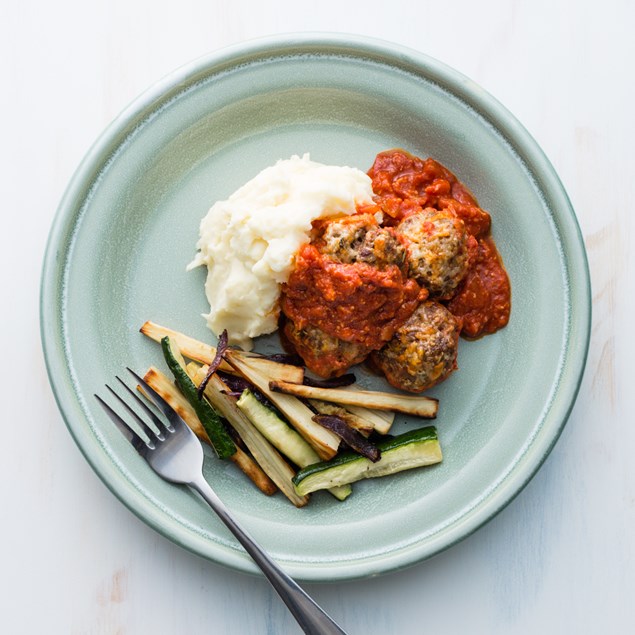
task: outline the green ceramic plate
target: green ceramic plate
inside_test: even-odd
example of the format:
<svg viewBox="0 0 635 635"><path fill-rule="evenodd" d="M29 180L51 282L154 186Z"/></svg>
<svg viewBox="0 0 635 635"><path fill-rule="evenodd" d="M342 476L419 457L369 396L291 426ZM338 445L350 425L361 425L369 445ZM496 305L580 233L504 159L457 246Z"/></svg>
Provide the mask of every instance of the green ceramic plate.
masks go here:
<svg viewBox="0 0 635 635"><path fill-rule="evenodd" d="M67 189L52 229L43 272L41 306L42 337L51 382L66 423L85 457L114 494L146 523L185 548L224 565L251 572L256 569L206 505L187 490L163 482L144 464L99 410L93 396L127 364L139 370L163 363L158 347L141 336L137 329L147 318L209 340L202 314L206 309L203 270L186 273L185 268L194 254L199 222L214 201L223 198L276 159L309 152L315 161L369 168L377 151L397 147L442 161L466 183L493 217L493 231L513 284L513 310L510 325L498 334L473 342L461 341L458 372L432 392L441 403L437 424L446 459L440 466L355 485L353 496L342 505L327 494L315 495L309 507L297 510L280 495L264 498L233 466L208 457L205 474L225 502L251 532L292 575L308 580L333 580L372 575L410 565L452 545L491 518L517 494L541 465L562 430L575 398L585 363L590 323L590 290L585 252L573 210L551 165L523 127L496 101L466 77L419 53L377 41L339 36L307 35L257 41L215 53L179 70L141 96L113 122L88 153ZM276 347L276 338L268 338L260 347ZM401 418L397 430L414 425Z"/></svg>

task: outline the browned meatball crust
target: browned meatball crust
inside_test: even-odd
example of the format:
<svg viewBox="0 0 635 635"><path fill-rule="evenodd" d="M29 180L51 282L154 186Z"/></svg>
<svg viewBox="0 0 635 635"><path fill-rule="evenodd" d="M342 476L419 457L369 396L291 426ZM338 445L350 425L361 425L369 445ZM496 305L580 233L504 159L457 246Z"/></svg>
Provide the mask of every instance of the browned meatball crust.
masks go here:
<svg viewBox="0 0 635 635"><path fill-rule="evenodd" d="M372 363L383 372L390 384L397 388L411 392L420 392L433 386L448 377L457 367L456 362L460 329L460 325L454 316L442 305L433 301L426 301L421 304L403 326L398 329L392 339L380 350L371 354Z"/></svg>
<svg viewBox="0 0 635 635"><path fill-rule="evenodd" d="M468 235L463 222L450 211L427 208L421 212L408 215L396 228L396 232L407 245L408 275L414 278L430 292L430 296L440 299L449 298L467 273L468 267Z"/></svg>
<svg viewBox="0 0 635 635"><path fill-rule="evenodd" d="M401 268L404 264L407 252L391 228L381 228L374 217L369 214L359 214L325 222L322 227L323 232L317 243L320 252L343 264L365 263L381 269L389 265L396 265Z"/></svg>
<svg viewBox="0 0 635 635"><path fill-rule="evenodd" d="M289 343L302 358L309 369L318 375L325 378L335 377L344 373L352 366L363 361L367 356L370 349L361 344L344 341L326 334L318 328L308 324L303 328L299 329L292 321L286 321L284 328L284 335Z"/></svg>

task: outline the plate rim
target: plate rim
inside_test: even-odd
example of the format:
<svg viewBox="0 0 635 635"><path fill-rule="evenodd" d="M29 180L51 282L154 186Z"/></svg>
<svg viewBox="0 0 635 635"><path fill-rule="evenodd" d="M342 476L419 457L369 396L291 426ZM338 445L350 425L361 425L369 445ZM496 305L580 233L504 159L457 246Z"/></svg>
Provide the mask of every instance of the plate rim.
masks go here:
<svg viewBox="0 0 635 635"><path fill-rule="evenodd" d="M544 195L563 250L561 262L566 265L570 305L567 323L560 350L566 361L561 368L541 431L548 433L537 447L532 440L523 457L505 478L504 486L495 488L484 505L479 505L450 530L426 540L425 547L418 543L382 555L350 561L284 563L288 572L300 579L316 582L355 579L402 569L437 554L469 536L495 516L519 494L538 471L559 438L573 408L581 385L589 349L592 305L589 266L582 233L572 205L561 181L542 149L519 121L494 97L460 72L421 52L383 40L364 36L326 33L301 33L276 35L235 44L209 53L178 68L152 85L134 100L104 129L83 158L64 192L53 221L44 255L40 286L40 334L49 381L61 414L73 439L91 467L110 491L140 519L173 542L220 565L248 573L259 572L243 553L218 543L213 544L188 530L172 531L161 522L164 516L151 501L117 485L125 478L105 452L94 451L101 446L89 427L76 424L78 418L85 419L80 396L76 394L66 361L62 324L63 276L75 229L83 213L83 202L95 183L108 158L129 134L153 112L204 77L252 60L301 53L342 54L377 61L415 73L437 84L475 110L499 132L518 155Z"/></svg>

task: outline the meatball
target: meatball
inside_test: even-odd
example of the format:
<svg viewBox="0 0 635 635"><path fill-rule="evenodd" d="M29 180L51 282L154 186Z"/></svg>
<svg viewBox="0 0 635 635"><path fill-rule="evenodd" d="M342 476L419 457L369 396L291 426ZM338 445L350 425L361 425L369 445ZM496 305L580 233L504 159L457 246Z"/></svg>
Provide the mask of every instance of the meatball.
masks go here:
<svg viewBox="0 0 635 635"><path fill-rule="evenodd" d="M307 325L300 329L291 321L286 321L284 328L284 335L289 343L302 358L309 369L318 375L325 378L335 377L343 374L352 366L363 361L370 352L369 348L361 344L340 340L325 333L315 326Z"/></svg>
<svg viewBox="0 0 635 635"><path fill-rule="evenodd" d="M320 252L343 264L365 263L380 269L390 265L397 265L400 269L404 264L406 257L406 251L404 247L391 229L380 227L374 217L369 214L359 214L325 222L322 227L323 233L317 242Z"/></svg>
<svg viewBox="0 0 635 635"><path fill-rule="evenodd" d="M457 367L456 363L460 325L456 318L442 305L433 301L426 301L419 305L410 318L396 332L393 338L380 350L372 353L371 359L374 365L384 373L389 383L395 387L410 392L420 392L435 385L448 377Z"/></svg>
<svg viewBox="0 0 635 635"><path fill-rule="evenodd" d="M396 233L403 239L407 246L408 268L408 275L416 280L430 292L430 296L439 299L447 299L451 296L467 272L468 266L468 235L464 223L449 210L438 210L427 208L421 212L409 215L396 227Z"/></svg>

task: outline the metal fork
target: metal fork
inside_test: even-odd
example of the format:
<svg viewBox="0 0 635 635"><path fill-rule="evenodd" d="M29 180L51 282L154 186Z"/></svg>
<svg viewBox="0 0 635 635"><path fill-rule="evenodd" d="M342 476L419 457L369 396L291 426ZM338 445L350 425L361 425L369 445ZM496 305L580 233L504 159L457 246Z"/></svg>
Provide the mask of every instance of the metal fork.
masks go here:
<svg viewBox="0 0 635 635"><path fill-rule="evenodd" d="M128 368L144 391L167 419L167 423L163 422L134 391L118 377L116 378L140 406L157 428L156 433L109 385L105 386L121 403L147 437L147 442L139 435L105 402L97 394L95 397L123 435L158 475L171 482L188 485L198 492L235 536L262 571L293 615L304 632L311 635L346 634L291 577L287 575L232 517L226 507L203 477L202 469L204 456L201 443L187 425L161 396L157 393L135 372Z"/></svg>

